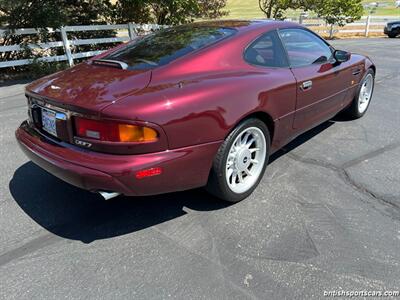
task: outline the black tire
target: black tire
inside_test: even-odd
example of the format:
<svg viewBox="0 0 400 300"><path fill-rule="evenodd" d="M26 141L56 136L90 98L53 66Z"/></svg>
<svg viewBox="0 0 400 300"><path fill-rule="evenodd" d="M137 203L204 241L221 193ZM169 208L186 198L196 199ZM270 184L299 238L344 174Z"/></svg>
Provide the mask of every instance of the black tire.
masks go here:
<svg viewBox="0 0 400 300"><path fill-rule="evenodd" d="M268 128L265 123L258 119L254 118L250 118L241 122L235 128L227 137L220 147L213 161L213 163L206 188L207 191L222 200L234 203L241 201L250 195L258 185L264 174L268 162L270 146L270 136ZM235 193L230 189L226 180L226 164L231 147L235 140L240 134L241 132L250 127L256 127L261 130L264 135L266 143L266 153L265 161L260 174L256 181L250 189L242 193Z"/></svg>
<svg viewBox="0 0 400 300"><path fill-rule="evenodd" d="M374 69L368 69L363 78L360 82L357 92L352 102L348 108L344 111L347 116L352 119L356 119L360 118L365 115L365 114L368 110L369 106L371 102L375 84L375 74L373 70ZM359 111L359 104L358 106L360 92L363 84L365 80L369 74L372 75L373 79L373 83L371 95L371 99L369 101L367 108L362 112Z"/></svg>
<svg viewBox="0 0 400 300"><path fill-rule="evenodd" d="M398 35L395 33L389 33L388 36L390 38L394 38Z"/></svg>

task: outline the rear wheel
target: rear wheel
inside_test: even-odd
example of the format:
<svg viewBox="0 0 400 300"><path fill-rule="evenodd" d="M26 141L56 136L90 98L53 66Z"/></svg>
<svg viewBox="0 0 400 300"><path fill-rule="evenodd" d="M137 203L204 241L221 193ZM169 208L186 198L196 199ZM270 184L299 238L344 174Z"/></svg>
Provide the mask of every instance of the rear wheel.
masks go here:
<svg viewBox="0 0 400 300"><path fill-rule="evenodd" d="M354 119L361 118L366 112L370 104L374 88L375 74L373 70L369 69L360 83L357 93L353 101L350 106L346 111L349 116Z"/></svg>
<svg viewBox="0 0 400 300"><path fill-rule="evenodd" d="M395 38L397 36L396 33L389 33L388 36L390 38Z"/></svg>
<svg viewBox="0 0 400 300"><path fill-rule="evenodd" d="M229 135L220 147L214 160L208 183L206 189L211 193L221 199L231 202L238 202L250 195L259 183L264 173L267 164L270 145L270 138L267 126L260 119L248 119L239 124Z"/></svg>

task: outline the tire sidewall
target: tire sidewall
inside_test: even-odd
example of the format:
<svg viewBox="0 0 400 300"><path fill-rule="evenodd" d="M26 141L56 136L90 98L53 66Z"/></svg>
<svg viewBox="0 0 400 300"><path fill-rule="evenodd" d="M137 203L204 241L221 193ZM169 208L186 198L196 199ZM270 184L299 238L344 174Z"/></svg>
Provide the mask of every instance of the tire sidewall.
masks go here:
<svg viewBox="0 0 400 300"><path fill-rule="evenodd" d="M369 69L365 74L361 81L360 82L357 92L356 97L354 100L354 106L353 108L355 116L359 118L366 114L372 101L375 85L375 74L373 70L371 69ZM365 80L369 74L371 74L373 79L373 84L370 99L366 108L362 114L359 110L359 98L361 90Z"/></svg>
<svg viewBox="0 0 400 300"><path fill-rule="evenodd" d="M242 122L229 134L224 143L220 147L219 151L223 151L222 155L220 160L214 161L213 168L217 175L220 192L221 192L224 199L231 202L237 202L249 196L254 190L258 185L262 178L265 172L266 167L268 163L270 147L270 137L268 129L264 122L258 119L249 119ZM226 164L230 149L236 138L240 135L242 131L251 127L256 127L260 129L264 135L265 140L266 144L266 154L265 161L259 176L251 188L245 192L241 193L235 193L230 189L226 180Z"/></svg>

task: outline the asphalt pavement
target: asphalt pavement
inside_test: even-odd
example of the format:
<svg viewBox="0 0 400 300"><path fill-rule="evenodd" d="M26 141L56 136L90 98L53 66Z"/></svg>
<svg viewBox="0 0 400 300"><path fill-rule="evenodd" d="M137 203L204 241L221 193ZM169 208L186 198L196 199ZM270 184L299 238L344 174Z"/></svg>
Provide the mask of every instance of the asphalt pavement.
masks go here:
<svg viewBox="0 0 400 300"><path fill-rule="evenodd" d="M13 132L27 116L23 83L10 85L4 84L0 87L0 299L119 299L124 298L147 299L296 299L323 298L324 291L339 290L393 291L400 288L400 39L367 39L341 40L331 42L335 47L369 55L377 65L377 77L373 100L366 116L356 121L347 121L339 118L325 123L298 138L273 156L259 187L249 198L237 204L228 205L212 197L201 189L152 197L119 197L107 202L99 196L68 185L29 162L17 146Z"/></svg>

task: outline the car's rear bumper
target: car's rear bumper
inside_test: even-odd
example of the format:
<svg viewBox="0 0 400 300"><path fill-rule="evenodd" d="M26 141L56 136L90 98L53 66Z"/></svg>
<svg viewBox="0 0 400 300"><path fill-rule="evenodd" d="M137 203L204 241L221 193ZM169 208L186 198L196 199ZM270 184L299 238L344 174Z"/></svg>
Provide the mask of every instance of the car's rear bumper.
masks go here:
<svg viewBox="0 0 400 300"><path fill-rule="evenodd" d="M155 153L136 155L120 155L99 153L82 149L66 143L55 141L44 136L29 126L27 122L23 122L16 132L16 137L22 150L32 161L50 173L71 184L90 191L110 191L128 195L151 195L189 189L206 185L213 158L221 142L215 142ZM139 179L135 178L135 172L159 166L163 170L160 175Z"/></svg>

